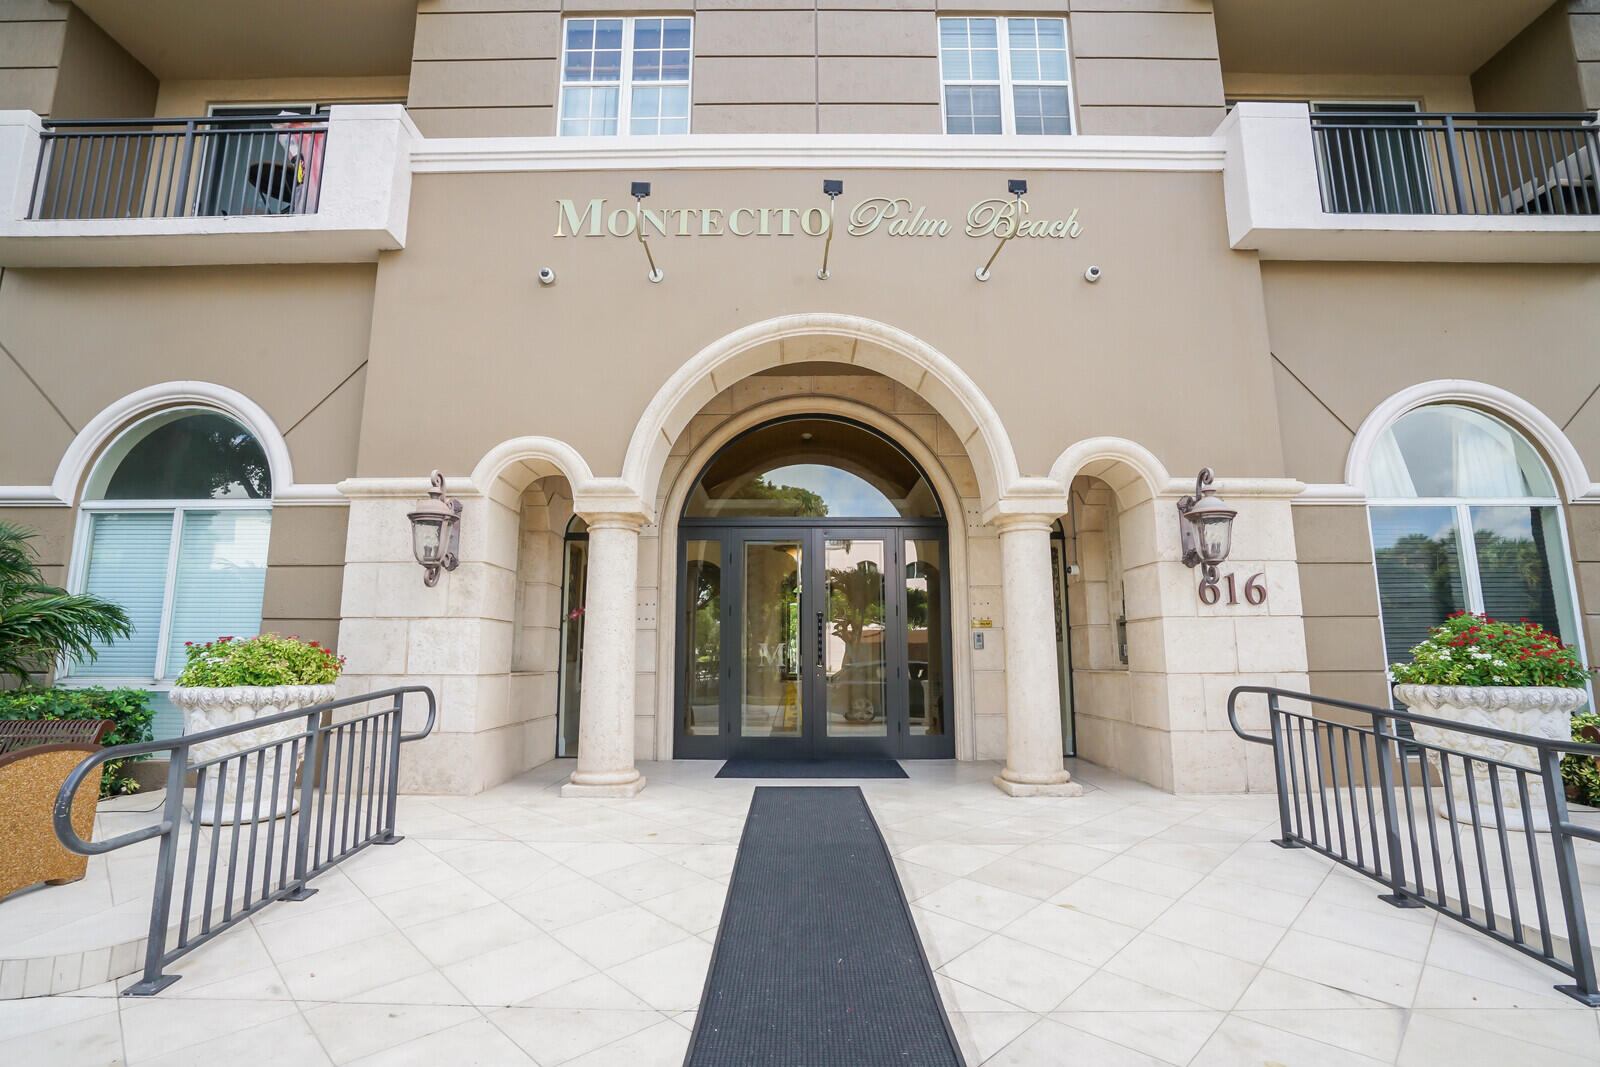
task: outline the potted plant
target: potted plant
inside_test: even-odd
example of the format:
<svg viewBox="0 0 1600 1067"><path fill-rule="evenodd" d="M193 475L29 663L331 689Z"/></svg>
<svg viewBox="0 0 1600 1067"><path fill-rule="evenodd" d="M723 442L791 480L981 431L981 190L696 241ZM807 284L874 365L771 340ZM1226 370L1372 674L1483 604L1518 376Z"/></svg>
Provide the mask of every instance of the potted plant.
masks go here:
<svg viewBox="0 0 1600 1067"><path fill-rule="evenodd" d="M1589 699L1584 685L1595 673L1583 667L1575 651L1531 621L1511 623L1462 612L1449 617L1412 650L1412 661L1391 666L1396 698L1418 714L1557 741L1572 739L1571 715ZM1486 759L1529 768L1539 767L1536 749L1465 732L1414 724L1417 741L1472 755L1473 791L1469 794L1464 760L1451 760L1449 779L1458 821L1471 822L1473 796L1480 822L1496 826L1495 796ZM1531 811L1525 820L1516 773L1503 767L1497 773L1505 829L1549 830L1540 781L1529 781ZM1437 773L1440 760L1432 751L1428 758Z"/></svg>
<svg viewBox="0 0 1600 1067"><path fill-rule="evenodd" d="M224 637L203 644L187 643L185 667L169 695L172 702L185 713L185 733L192 734L330 701L344 660L316 642L301 642L297 636L262 635L247 639ZM243 821L271 819L297 811L296 767L286 764L293 746L263 751L260 811L255 807L256 756L229 763L219 818L216 809L219 768L212 768L195 800L204 824L233 821L236 803ZM295 735L304 729L304 720L291 720L193 746L191 761L204 762Z"/></svg>

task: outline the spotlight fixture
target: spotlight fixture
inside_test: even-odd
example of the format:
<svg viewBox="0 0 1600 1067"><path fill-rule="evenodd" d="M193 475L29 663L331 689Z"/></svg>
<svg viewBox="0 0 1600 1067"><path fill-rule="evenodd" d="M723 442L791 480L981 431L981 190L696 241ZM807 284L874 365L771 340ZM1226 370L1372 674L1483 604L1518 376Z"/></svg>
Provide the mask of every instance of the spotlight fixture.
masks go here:
<svg viewBox="0 0 1600 1067"><path fill-rule="evenodd" d="M633 181L631 185L631 195L636 199L635 226L635 235L645 253L649 267L648 279L653 283L660 283L664 277L663 271L654 263L653 256L644 235L642 215L642 200L651 195L651 183L647 181Z"/></svg>
<svg viewBox="0 0 1600 1067"><path fill-rule="evenodd" d="M1027 214L1029 209L1024 197L1028 189L1027 180L1014 178L1007 181L1007 192L1016 199L1008 217L998 220L995 228L997 232L1002 230L998 244L986 263L975 271L976 280L986 283L990 277L990 269L1007 242L1016 235L1022 220L1021 216Z"/></svg>
<svg viewBox="0 0 1600 1067"><path fill-rule="evenodd" d="M843 183L841 179L824 179L822 185L824 194L829 197L829 222L825 244L823 264L817 273L818 280L827 280L830 276L828 266L834 227L834 210L836 199L843 192Z"/></svg>

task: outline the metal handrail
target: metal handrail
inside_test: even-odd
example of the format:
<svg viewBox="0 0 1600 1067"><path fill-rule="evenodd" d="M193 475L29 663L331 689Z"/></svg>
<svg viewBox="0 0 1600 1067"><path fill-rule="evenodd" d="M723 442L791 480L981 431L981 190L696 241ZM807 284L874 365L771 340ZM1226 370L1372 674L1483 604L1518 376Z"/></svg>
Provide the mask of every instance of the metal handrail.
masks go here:
<svg viewBox="0 0 1600 1067"><path fill-rule="evenodd" d="M1429 907L1575 979L1555 988L1587 1004L1600 1007L1600 991L1573 839L1600 842L1600 828L1573 823L1560 774L1563 755L1600 758L1600 745L1542 737L1272 687L1240 686L1229 692L1228 719L1237 737L1272 747L1280 826L1279 847L1310 849L1386 885L1382 899L1401 908ZM1246 732L1238 720L1238 699L1245 695L1266 696L1269 735ZM1448 746L1437 735L1468 735L1499 743L1503 751L1493 756ZM1364 717L1368 725L1317 716L1315 707L1337 709ZM1543 873L1549 861L1560 901L1547 897ZM1312 714L1286 710L1283 699L1310 705ZM1539 779L1542 805L1535 807L1529 778ZM1412 725L1411 737L1398 732L1402 722ZM1420 757L1415 772L1406 766L1410 757Z"/></svg>
<svg viewBox="0 0 1600 1067"><path fill-rule="evenodd" d="M53 811L53 829L64 848L81 855L102 855L153 838L160 838L143 977L123 992L128 995L154 995L182 976L162 973L165 966L276 900L303 900L318 891L307 884L312 877L370 845L392 845L403 839L395 833L400 745L427 737L437 721L437 700L428 686L407 686L341 699L164 740L117 746L95 752L72 769L58 793ZM81 783L104 762L159 753L170 753L162 815L158 822L103 841L83 841L71 823L72 807ZM242 749L190 760L196 749L242 735L263 732L268 739ZM402 718L408 693L426 697L427 719L420 731L405 733ZM202 896L196 901L202 828L211 825ZM182 889L175 947L168 949L174 893ZM187 829L188 860L180 887L177 866L179 839ZM387 700L389 705L339 720L336 711ZM184 809L185 782L195 775L194 805L186 817ZM223 840L228 829L231 833L224 865ZM235 886L243 892L236 906Z"/></svg>
<svg viewBox="0 0 1600 1067"><path fill-rule="evenodd" d="M1600 135L1596 113L1468 113L1352 110L1315 110L1310 113L1324 212L1334 213L1600 216Z"/></svg>

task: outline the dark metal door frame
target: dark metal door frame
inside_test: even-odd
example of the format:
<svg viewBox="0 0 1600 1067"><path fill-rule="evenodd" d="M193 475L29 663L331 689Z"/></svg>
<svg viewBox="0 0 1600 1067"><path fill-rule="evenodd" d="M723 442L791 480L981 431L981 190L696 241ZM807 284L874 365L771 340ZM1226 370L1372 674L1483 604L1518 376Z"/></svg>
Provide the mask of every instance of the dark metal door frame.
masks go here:
<svg viewBox="0 0 1600 1067"><path fill-rule="evenodd" d="M682 520L678 536L674 690L674 754L676 758L802 758L820 756L843 758L952 758L954 754L952 663L948 531L944 520L864 519L776 519ZM817 613L826 611L825 542L853 536L884 542L886 736L881 738L827 738L825 715L826 677L816 666L823 647L817 635ZM743 738L741 732L744 680L743 645L744 546L748 541L795 541L801 545L800 662L801 737L795 738ZM944 636L941 668L945 711L944 734L910 737L905 572L906 540L933 540L940 545L944 576L939 592ZM688 698L687 650L690 638L684 577L687 543L693 539L718 542L721 561L719 728L718 735L689 735L685 728Z"/></svg>

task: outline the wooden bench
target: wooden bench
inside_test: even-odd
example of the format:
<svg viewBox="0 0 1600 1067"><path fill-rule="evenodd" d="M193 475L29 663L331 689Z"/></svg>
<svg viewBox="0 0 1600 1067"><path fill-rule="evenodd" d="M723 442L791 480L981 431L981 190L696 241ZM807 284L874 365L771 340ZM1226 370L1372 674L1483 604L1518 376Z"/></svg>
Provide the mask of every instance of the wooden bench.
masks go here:
<svg viewBox="0 0 1600 1067"><path fill-rule="evenodd" d="M42 882L55 886L79 880L86 874L87 857L71 853L59 844L54 832L52 814L56 797L68 774L87 756L100 750L100 742L115 724L109 720L0 720L0 901L19 889ZM72 823L77 833L86 840L91 837L102 778L98 772L84 779L73 802Z"/></svg>

